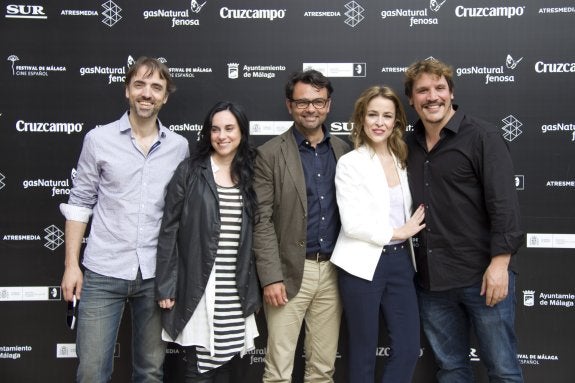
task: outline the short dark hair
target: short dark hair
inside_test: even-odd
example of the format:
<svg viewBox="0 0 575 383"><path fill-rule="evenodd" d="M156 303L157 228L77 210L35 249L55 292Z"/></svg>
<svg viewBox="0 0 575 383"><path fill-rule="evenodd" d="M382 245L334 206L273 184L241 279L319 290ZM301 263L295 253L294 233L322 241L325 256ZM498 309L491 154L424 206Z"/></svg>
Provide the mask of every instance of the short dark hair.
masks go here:
<svg viewBox="0 0 575 383"><path fill-rule="evenodd" d="M435 75L439 77L445 77L450 91L452 92L454 87L453 78L453 71L452 67L445 63L434 58L427 58L427 59L416 62L410 65L405 72L404 88L405 94L408 98L412 98L413 85L417 78L424 73Z"/></svg>
<svg viewBox="0 0 575 383"><path fill-rule="evenodd" d="M147 69L145 76L147 77L151 75L156 72L158 72L160 78L166 81L167 92L172 93L177 89L170 74L168 67L163 63L157 59L145 56L141 56L130 66L126 75L125 82L125 87L129 86L131 80L141 67L146 67Z"/></svg>
<svg viewBox="0 0 575 383"><path fill-rule="evenodd" d="M297 82L301 82L307 84L309 84L318 89L327 89L328 94L328 98L330 98L333 91L333 88L329 79L320 72L312 69L310 69L303 71L297 71L292 73L289 78L286 84L285 89L285 95L288 100L292 100L294 88Z"/></svg>

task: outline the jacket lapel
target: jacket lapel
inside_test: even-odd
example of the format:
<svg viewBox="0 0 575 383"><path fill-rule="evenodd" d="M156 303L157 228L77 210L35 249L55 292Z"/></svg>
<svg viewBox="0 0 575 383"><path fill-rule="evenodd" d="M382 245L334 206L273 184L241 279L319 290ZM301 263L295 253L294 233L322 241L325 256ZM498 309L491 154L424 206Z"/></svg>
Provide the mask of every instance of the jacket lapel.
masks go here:
<svg viewBox="0 0 575 383"><path fill-rule="evenodd" d="M205 180L216 200L218 200L218 195L211 165L211 159L209 156L208 158L205 162L204 160L201 165L202 169L202 176Z"/></svg>
<svg viewBox="0 0 575 383"><path fill-rule="evenodd" d="M342 145L340 145L338 141L334 140L330 140L331 142L331 146L336 158L336 161L348 151L348 149L346 146Z"/></svg>
<svg viewBox="0 0 575 383"><path fill-rule="evenodd" d="M293 127L284 133L282 137L283 141L281 147L282 155L288 172L293 182L303 209L307 213L307 195L305 187L305 177L303 172L303 168L299 154L299 150L292 132Z"/></svg>

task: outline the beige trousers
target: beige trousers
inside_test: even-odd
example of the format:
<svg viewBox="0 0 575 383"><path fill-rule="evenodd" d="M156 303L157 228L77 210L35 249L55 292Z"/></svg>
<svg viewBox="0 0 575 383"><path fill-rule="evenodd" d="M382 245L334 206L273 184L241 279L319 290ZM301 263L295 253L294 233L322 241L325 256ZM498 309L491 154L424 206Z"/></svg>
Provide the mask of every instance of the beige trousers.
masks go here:
<svg viewBox="0 0 575 383"><path fill-rule="evenodd" d="M274 307L264 303L268 332L268 339L263 383L291 382L296 347L303 322L305 321L305 337L304 341L305 363L304 383L324 383L333 382L334 366L336 357L342 308L338 290L336 267L330 262L317 262L306 259L301 287L297 295L293 298L283 307Z"/></svg>

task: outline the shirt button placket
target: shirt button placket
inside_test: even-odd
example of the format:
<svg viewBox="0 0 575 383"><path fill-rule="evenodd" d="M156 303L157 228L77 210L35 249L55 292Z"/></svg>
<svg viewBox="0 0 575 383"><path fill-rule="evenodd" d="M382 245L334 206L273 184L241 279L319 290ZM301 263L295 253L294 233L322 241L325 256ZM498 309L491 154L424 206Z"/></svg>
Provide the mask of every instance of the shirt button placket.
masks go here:
<svg viewBox="0 0 575 383"><path fill-rule="evenodd" d="M431 169L430 167L431 163L429 159L426 159L424 163L424 180L423 201L425 208L425 214L426 232L428 233L427 238L428 256L432 256L431 243L431 239L429 235L432 231L431 224L430 197Z"/></svg>

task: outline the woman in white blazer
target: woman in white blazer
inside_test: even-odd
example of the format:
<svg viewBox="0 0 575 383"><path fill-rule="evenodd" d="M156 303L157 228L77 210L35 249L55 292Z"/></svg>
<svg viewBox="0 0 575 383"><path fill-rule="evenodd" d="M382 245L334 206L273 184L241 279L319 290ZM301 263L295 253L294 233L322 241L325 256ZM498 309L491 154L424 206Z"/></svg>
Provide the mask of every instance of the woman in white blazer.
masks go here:
<svg viewBox="0 0 575 383"><path fill-rule="evenodd" d="M356 102L352 118L353 126L351 134L355 149L339 159L335 179L337 200L342 226L331 260L339 269L339 287L347 323L349 344L348 356L349 374L348 383L373 382L375 377L376 353L378 339L380 310L385 318L390 342L391 354L386 363L381 381L393 383L411 382L420 351L419 336L420 332L416 293L414 283L415 261L410 237L425 227L423 206L418 207L412 215L412 204L405 167L407 148L403 140L406 124L406 116L400 100L391 88L380 86L373 86L364 91Z"/></svg>

